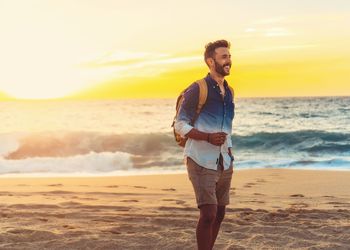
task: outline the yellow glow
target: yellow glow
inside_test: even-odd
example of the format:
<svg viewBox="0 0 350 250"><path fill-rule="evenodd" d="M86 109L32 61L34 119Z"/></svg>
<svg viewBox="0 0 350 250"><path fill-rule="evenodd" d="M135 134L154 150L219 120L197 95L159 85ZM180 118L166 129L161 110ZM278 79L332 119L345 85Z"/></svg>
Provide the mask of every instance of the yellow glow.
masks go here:
<svg viewBox="0 0 350 250"><path fill-rule="evenodd" d="M2 33L0 48L0 100L12 98L21 99L74 98L81 99L140 98L157 98L176 97L179 91L195 80L205 75L207 70L202 58L204 46L208 41L224 38L232 42L233 71L228 79L235 88L238 96L293 96L316 95L350 95L348 71L350 64L350 37L346 32L350 23L349 15L344 11L349 6L336 0L332 2L322 4L315 0L297 4L291 0L285 0L283 6L268 0L262 6L258 0L256 8L242 0L232 1L192 1L180 0L175 3L161 0L140 1L137 7L127 2L106 0L101 1L65 0L55 2L32 0L25 1L15 0L11 1L0 1L0 29ZM222 7L219 15L223 18L212 19L202 13L209 13L218 6ZM298 14L284 12L287 5L297 6ZM198 11L199 2L202 9Z"/></svg>

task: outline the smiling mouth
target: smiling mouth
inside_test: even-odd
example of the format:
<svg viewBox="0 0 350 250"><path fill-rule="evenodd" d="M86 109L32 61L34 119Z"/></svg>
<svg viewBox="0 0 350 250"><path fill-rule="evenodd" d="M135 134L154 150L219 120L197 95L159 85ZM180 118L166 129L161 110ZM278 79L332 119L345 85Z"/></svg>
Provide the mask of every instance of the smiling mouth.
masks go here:
<svg viewBox="0 0 350 250"><path fill-rule="evenodd" d="M230 65L226 65L225 67L224 65L224 69L228 71L230 70Z"/></svg>

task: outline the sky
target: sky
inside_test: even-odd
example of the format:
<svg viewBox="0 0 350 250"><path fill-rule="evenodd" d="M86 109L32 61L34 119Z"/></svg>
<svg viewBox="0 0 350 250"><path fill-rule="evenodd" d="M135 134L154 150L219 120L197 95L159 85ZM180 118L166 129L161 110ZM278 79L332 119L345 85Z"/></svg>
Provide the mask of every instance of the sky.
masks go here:
<svg viewBox="0 0 350 250"><path fill-rule="evenodd" d="M327 96L350 95L350 0L306 0L302 1L288 0L220 0L214 1L200 0L180 0L176 1L160 0L137 1L101 0L0 0L0 28L1 32L0 53L0 100L17 99L107 99L130 98L175 98L186 86L206 75L208 70L203 60L204 47L207 42L225 38L231 42L232 67L228 82L233 86L238 97L313 96Z"/></svg>

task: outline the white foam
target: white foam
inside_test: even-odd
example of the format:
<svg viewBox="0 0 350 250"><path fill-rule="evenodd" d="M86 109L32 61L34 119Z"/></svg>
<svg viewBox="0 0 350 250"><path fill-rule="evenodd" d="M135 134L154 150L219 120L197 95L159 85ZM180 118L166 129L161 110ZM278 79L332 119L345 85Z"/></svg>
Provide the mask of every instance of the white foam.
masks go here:
<svg viewBox="0 0 350 250"><path fill-rule="evenodd" d="M52 174L56 173L79 174L83 173L94 174L117 171L118 170L125 170L132 169L132 163L130 159L130 154L119 152L104 152L100 153L90 152L89 154L72 156L70 157L39 157L16 160L10 160L0 159L0 174L28 174L33 173Z"/></svg>

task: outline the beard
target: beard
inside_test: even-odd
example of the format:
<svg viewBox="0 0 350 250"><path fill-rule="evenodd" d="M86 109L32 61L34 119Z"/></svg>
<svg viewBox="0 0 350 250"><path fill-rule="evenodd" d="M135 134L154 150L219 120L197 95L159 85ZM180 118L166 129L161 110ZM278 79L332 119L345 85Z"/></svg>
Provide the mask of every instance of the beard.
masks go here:
<svg viewBox="0 0 350 250"><path fill-rule="evenodd" d="M229 75L230 73L231 72L226 72L224 68L224 67L229 66L231 67L231 64L229 63L222 65L220 65L214 58L215 67L215 71L220 75L224 77L225 76Z"/></svg>

